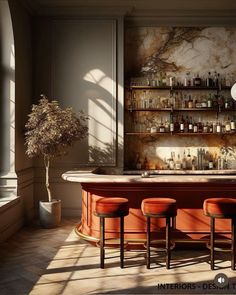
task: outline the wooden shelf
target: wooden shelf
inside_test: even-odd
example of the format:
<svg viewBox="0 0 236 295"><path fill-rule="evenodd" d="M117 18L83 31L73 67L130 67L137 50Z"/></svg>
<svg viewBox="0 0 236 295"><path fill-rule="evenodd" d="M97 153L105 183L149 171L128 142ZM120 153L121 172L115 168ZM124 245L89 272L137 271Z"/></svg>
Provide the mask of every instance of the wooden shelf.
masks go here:
<svg viewBox="0 0 236 295"><path fill-rule="evenodd" d="M145 111L146 112L161 111L159 112L166 111L189 111L187 112L194 111L206 111L223 112L235 112L236 110L236 109L220 109L219 111L219 108L177 108L151 108L147 109L143 108L136 108L134 109L126 109L126 111L130 111L130 112L134 111L141 112Z"/></svg>
<svg viewBox="0 0 236 295"><path fill-rule="evenodd" d="M174 87L166 86L149 86L145 85L141 86L142 85L138 86L132 85L134 86L125 86L125 88L130 89L135 89L139 90L141 89L146 90L144 89L163 90L219 90L217 91L225 90L229 90L232 88L229 86L222 86L221 88L217 87L213 87L199 86L200 87L194 86L190 86L186 87L182 86L172 86Z"/></svg>
<svg viewBox="0 0 236 295"><path fill-rule="evenodd" d="M236 132L228 133L217 133L201 132L192 133L188 132L152 132L154 133L148 132L125 132L125 135L132 136L148 136L165 135L188 135L200 135L198 136L205 135L235 135L236 133Z"/></svg>

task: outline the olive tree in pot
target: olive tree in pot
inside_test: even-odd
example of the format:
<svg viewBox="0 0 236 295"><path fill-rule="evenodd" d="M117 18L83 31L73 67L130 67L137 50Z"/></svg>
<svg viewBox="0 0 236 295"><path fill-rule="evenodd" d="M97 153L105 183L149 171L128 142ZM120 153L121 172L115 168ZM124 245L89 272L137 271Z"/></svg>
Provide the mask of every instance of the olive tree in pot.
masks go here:
<svg viewBox="0 0 236 295"><path fill-rule="evenodd" d="M40 222L42 226L48 228L58 226L61 220L61 200L55 199L52 196L49 180L49 169L51 161L53 158L65 155L68 149L75 141L83 139L87 136L88 129L86 125L87 118L81 110L77 116L70 108L62 109L56 100L49 101L45 95L42 95L37 105L33 105L27 122L25 126L26 128L25 136L26 144L26 153L29 157L42 156L44 161L45 171L45 182L48 199L47 201L40 201L39 208L39 212Z"/></svg>

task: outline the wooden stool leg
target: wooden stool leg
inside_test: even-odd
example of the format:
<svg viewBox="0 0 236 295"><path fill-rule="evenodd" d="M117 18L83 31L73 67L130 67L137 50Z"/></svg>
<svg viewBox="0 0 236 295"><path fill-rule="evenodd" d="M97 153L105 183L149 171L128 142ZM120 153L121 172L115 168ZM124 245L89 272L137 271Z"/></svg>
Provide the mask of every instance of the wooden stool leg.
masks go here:
<svg viewBox="0 0 236 295"><path fill-rule="evenodd" d="M170 260L171 256L170 247L170 217L167 217L166 220L166 268L169 269L170 267Z"/></svg>
<svg viewBox="0 0 236 295"><path fill-rule="evenodd" d="M147 216L147 252L146 263L147 269L150 269L150 234L151 236L150 229L150 217Z"/></svg>
<svg viewBox="0 0 236 295"><path fill-rule="evenodd" d="M211 270L214 270L214 255L215 239L215 220L212 216L211 219L211 230L210 245L210 252L211 266Z"/></svg>
<svg viewBox="0 0 236 295"><path fill-rule="evenodd" d="M105 219L104 217L100 217L100 268L104 269L104 262L105 252L104 248L105 240Z"/></svg>
<svg viewBox="0 0 236 295"><path fill-rule="evenodd" d="M121 216L120 219L120 267L123 268L124 268L124 216Z"/></svg>
<svg viewBox="0 0 236 295"><path fill-rule="evenodd" d="M236 250L236 218L232 218L232 253L231 268L233 270L235 270L235 256L236 252L235 254Z"/></svg>

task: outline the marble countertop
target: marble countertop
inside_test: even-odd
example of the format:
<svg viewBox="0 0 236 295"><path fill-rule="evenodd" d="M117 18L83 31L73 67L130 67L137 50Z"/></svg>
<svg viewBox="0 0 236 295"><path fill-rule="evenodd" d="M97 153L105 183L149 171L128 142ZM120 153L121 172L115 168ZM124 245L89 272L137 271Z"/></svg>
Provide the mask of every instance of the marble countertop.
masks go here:
<svg viewBox="0 0 236 295"><path fill-rule="evenodd" d="M87 168L89 169L74 170L68 171L63 174L62 178L67 181L82 183L197 183L236 183L236 175L221 175L223 174L215 175L210 175L209 173L200 175L194 174L190 174L168 175L152 174L148 177L143 178L140 174L138 175L132 175L122 174L121 170L114 168L109 168L107 174L105 171L93 168ZM212 172L211 170L206 172Z"/></svg>

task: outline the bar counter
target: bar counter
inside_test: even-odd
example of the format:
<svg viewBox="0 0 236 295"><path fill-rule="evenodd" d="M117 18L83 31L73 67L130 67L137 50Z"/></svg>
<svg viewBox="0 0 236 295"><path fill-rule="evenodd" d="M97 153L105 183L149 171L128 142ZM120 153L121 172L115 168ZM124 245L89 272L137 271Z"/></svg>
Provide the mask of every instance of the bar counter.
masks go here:
<svg viewBox="0 0 236 295"><path fill-rule="evenodd" d="M99 219L94 214L96 201L101 198L106 197L124 197L128 199L130 208L129 214L125 219L125 238L131 243L143 243L146 236L146 221L141 210L141 203L144 198L155 197L164 197L173 198L177 200L178 211L176 221L174 225L173 235L175 242L196 243L209 241L210 222L209 218L204 215L202 208L204 199L214 197L225 197L236 198L236 175L210 175L208 170L208 174L194 175L150 175L150 177L144 178L139 175L123 175L121 170L114 168L108 168L106 169L89 169L69 171L63 174L62 178L67 181L76 182L80 183L82 188L82 212L81 221L77 228L77 233L84 238L91 241L96 241L99 237ZM106 220L106 238L117 238L119 235L119 221L115 218ZM218 219L216 222L216 230L218 238L229 237L230 227L230 221L225 219ZM164 220L160 219L153 219L151 222L151 229L153 238L164 238Z"/></svg>

